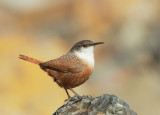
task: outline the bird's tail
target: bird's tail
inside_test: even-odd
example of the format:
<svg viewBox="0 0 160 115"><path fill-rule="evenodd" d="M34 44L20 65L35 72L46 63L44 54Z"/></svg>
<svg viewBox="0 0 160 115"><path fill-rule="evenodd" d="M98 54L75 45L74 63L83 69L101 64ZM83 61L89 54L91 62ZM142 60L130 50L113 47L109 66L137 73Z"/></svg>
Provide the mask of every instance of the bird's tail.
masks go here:
<svg viewBox="0 0 160 115"><path fill-rule="evenodd" d="M43 63L42 61L34 59L30 57L23 55L20 54L19 57L20 59L31 62L32 63L40 65L38 64Z"/></svg>

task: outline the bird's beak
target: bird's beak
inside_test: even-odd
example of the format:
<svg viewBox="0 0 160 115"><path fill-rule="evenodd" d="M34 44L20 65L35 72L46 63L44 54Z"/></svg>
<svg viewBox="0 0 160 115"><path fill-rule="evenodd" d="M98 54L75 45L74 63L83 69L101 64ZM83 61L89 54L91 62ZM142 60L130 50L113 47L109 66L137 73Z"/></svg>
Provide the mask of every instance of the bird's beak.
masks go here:
<svg viewBox="0 0 160 115"><path fill-rule="evenodd" d="M104 44L104 42L103 42L97 42L93 43L94 47L95 45Z"/></svg>

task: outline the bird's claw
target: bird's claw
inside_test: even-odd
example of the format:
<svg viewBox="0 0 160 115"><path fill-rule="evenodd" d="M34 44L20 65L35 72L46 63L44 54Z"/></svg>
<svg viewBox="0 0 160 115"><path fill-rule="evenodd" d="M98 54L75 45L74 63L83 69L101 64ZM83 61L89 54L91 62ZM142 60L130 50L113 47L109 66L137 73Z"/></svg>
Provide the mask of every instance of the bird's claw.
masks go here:
<svg viewBox="0 0 160 115"><path fill-rule="evenodd" d="M82 96L78 95L73 96L75 97L69 97L68 99L64 100L65 103L71 101L75 101L76 102L82 100Z"/></svg>

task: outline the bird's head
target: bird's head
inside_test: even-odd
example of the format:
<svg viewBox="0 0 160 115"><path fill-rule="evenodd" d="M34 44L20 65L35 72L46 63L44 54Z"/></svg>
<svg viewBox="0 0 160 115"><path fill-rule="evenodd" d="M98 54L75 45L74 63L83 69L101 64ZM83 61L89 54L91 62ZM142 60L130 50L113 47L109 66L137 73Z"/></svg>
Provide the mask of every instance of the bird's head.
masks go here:
<svg viewBox="0 0 160 115"><path fill-rule="evenodd" d="M78 42L71 48L70 52L75 53L73 54L77 54L75 55L82 59L86 61L84 62L86 62L92 66L94 66L94 47L97 45L105 43L103 42L93 42L89 40L83 40Z"/></svg>
<svg viewBox="0 0 160 115"><path fill-rule="evenodd" d="M94 51L94 47L97 45L105 43L103 42L93 42L89 40L84 40L77 42L71 49L70 51L73 52L89 52L87 53L92 52Z"/></svg>

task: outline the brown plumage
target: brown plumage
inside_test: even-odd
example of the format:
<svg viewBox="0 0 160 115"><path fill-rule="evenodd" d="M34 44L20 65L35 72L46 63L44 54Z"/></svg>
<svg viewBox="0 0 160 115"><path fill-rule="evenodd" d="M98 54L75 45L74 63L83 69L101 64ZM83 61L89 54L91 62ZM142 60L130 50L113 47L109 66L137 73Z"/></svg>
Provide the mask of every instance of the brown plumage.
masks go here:
<svg viewBox="0 0 160 115"><path fill-rule="evenodd" d="M32 58L24 55L22 55L20 53L19 58L24 60L27 61L32 62L30 63L38 64L43 63L43 62Z"/></svg>
<svg viewBox="0 0 160 115"><path fill-rule="evenodd" d="M77 95L78 95L77 93L72 90L72 88L74 88L84 83L88 79L92 72L94 64L94 56L93 52L94 50L94 46L98 44L102 44L104 42L100 42L94 43L92 41L88 40L83 40L74 45L70 51L67 54L60 57L56 59L45 62L34 59L24 55L19 55L19 58L33 63L38 64L41 68L42 69L47 72L49 76L51 76L54 80L59 86L64 88L69 98L70 98L70 94L69 96L67 89L69 89L74 93ZM88 50L85 49L89 48ZM91 58L89 57L88 56L91 56ZM93 48L90 48L91 46ZM89 55L88 54L89 52Z"/></svg>
<svg viewBox="0 0 160 115"><path fill-rule="evenodd" d="M61 56L61 57L54 60L52 60L45 62L40 61L24 55L19 55L19 58L30 62L32 63L39 64L42 69L47 72L49 76L50 76L55 79L54 80L60 87L64 87L66 89L73 88L80 85L86 81L88 79L92 72L92 68L87 66L87 64L79 62L82 60L80 59L79 59L75 56L67 55Z"/></svg>
<svg viewBox="0 0 160 115"><path fill-rule="evenodd" d="M61 57L54 60L52 60L42 63L40 63L40 67L47 72L48 72L49 75L54 78L54 81L56 81L58 85L65 88L66 89L73 88L80 85L86 81L88 79L92 72L92 68L90 67L86 64L80 59L74 55L70 54L62 56Z"/></svg>

